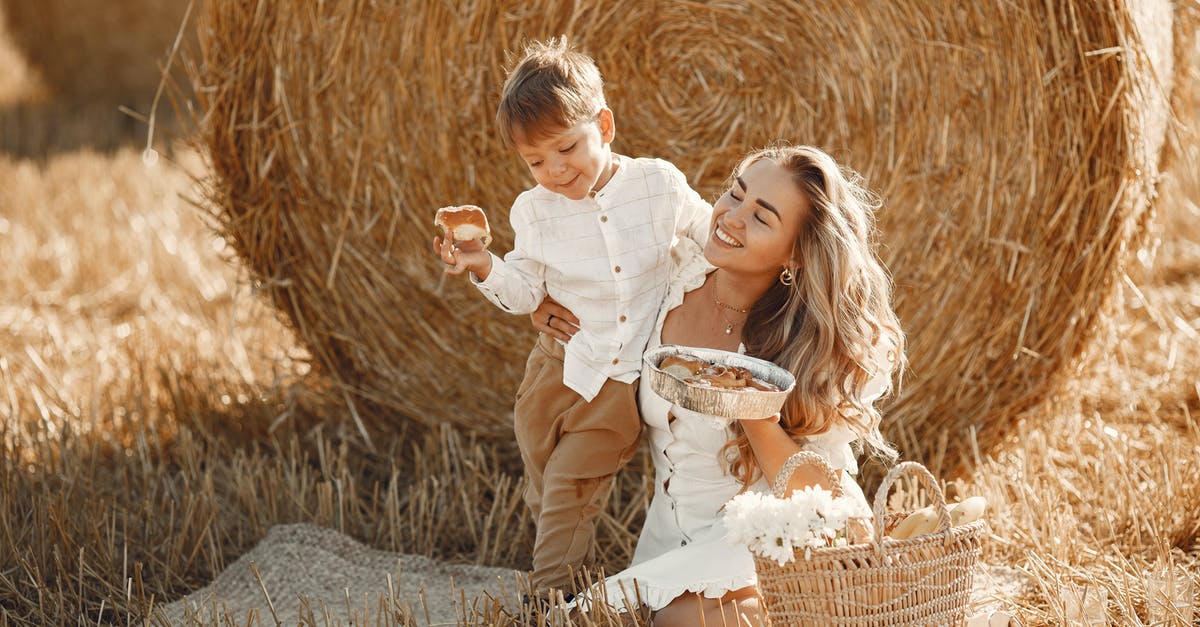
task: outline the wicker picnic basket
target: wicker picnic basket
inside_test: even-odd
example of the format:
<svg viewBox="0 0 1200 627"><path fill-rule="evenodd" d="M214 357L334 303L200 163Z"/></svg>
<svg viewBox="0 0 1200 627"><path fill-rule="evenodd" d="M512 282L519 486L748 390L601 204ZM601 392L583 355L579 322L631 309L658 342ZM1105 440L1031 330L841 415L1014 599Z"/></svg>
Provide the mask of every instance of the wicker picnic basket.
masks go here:
<svg viewBox="0 0 1200 627"><path fill-rule="evenodd" d="M758 583L770 623L775 627L804 625L963 625L968 612L974 570L986 524L983 520L952 527L943 492L927 469L916 462L904 462L894 467L885 477L874 498L874 536L870 542L838 547L825 547L796 553L796 559L782 566L770 559L754 555ZM914 474L932 497L940 518L938 532L903 540L884 538L885 534L909 513L885 515L887 495L895 479ZM833 480L835 497L842 491L833 469L819 455L804 450L789 459L775 480L774 495L782 499L795 467L811 462L821 467Z"/></svg>

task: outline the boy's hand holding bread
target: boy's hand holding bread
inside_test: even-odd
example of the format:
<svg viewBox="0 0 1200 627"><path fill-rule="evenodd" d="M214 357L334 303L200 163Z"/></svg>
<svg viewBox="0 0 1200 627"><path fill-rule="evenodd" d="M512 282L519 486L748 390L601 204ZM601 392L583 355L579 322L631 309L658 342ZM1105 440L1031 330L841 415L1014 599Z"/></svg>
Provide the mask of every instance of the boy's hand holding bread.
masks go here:
<svg viewBox="0 0 1200 627"><path fill-rule="evenodd" d="M490 273L492 264L491 257L486 249L491 240L490 228L485 214L480 208L472 205L442 207L437 210L434 224L442 229L442 236L435 236L433 240L433 249L447 267L444 272L457 275L469 271L481 280L485 280Z"/></svg>

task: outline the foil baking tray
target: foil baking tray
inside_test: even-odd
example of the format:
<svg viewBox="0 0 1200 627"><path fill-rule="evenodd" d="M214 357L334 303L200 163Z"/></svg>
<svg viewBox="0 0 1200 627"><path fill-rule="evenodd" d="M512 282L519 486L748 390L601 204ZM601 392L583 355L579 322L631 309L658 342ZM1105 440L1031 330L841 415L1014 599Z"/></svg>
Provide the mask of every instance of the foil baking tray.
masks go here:
<svg viewBox="0 0 1200 627"><path fill-rule="evenodd" d="M795 385L794 376L785 369L771 362L729 351L667 344L647 351L642 358L649 369L648 377L651 389L666 400L695 412L731 419L762 419L770 417L779 412ZM720 388L689 383L659 369L658 365L667 357L678 354L703 359L715 363L744 368L751 372L755 377L779 387L780 391L766 391L751 389Z"/></svg>

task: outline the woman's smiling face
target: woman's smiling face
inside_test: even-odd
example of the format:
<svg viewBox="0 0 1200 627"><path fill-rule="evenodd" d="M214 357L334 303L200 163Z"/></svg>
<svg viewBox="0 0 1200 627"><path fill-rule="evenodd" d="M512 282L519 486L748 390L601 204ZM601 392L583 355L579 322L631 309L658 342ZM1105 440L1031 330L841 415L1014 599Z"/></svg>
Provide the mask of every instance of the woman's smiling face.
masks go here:
<svg viewBox="0 0 1200 627"><path fill-rule="evenodd" d="M749 165L732 183L730 187L715 203L710 237L704 252L711 264L733 272L749 274L778 274L784 266L791 267L793 250L799 231L810 210L810 203L794 182L792 173L768 158L761 158Z"/></svg>

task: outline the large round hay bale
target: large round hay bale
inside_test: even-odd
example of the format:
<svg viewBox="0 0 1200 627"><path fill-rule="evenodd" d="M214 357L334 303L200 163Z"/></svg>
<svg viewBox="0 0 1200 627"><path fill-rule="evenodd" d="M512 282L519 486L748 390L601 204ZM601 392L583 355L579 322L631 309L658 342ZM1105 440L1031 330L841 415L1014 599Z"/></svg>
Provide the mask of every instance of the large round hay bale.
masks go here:
<svg viewBox="0 0 1200 627"><path fill-rule="evenodd" d="M159 65L164 62L178 34L189 0L1 0L0 7L11 38L56 96L79 101L99 101L130 105L144 112L151 102L160 79Z"/></svg>
<svg viewBox="0 0 1200 627"><path fill-rule="evenodd" d="M193 75L201 115L197 138L212 158L211 208L267 295L286 313L336 388L377 426L404 419L504 429L532 334L527 319L500 314L460 278L444 282L429 249L435 207L470 202L489 208L498 234L492 248L503 253L511 244L506 208L531 181L518 160L503 149L492 122L507 53L527 39L563 34L598 60L618 122L617 151L671 159L710 197L745 150L780 139L819 145L865 175L887 204L880 220L886 259L896 278L898 307L910 338L912 371L887 420L894 437L906 432L925 452L974 425L985 447L1009 432L1005 419L1046 396L1091 339L1147 214L1165 117L1162 95L1149 60L1170 47L1170 9L1167 0L1133 3L1166 23L1166 31L1141 31L1124 3L989 0L975 3L909 2L723 3L609 1L563 6L558 2L377 3L331 0L316 5L210 1L199 16L203 55Z"/></svg>

